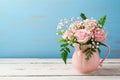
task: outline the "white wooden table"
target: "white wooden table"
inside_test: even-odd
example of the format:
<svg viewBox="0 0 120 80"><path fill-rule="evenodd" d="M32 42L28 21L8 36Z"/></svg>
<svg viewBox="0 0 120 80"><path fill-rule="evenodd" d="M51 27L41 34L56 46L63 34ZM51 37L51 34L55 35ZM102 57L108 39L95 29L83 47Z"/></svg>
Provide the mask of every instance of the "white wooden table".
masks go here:
<svg viewBox="0 0 120 80"><path fill-rule="evenodd" d="M61 59L39 59L35 58L37 59L0 59L0 80L120 80L120 59L108 59L104 62L103 67L99 67L96 71L90 74L85 75L79 74L76 71L72 66L71 63L71 59L68 60L68 64L66 66Z"/></svg>

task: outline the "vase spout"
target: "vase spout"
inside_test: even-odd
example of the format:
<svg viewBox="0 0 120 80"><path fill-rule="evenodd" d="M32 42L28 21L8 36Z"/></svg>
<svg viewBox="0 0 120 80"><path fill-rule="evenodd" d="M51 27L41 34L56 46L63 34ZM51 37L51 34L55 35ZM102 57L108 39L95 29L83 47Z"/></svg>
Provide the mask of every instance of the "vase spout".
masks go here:
<svg viewBox="0 0 120 80"><path fill-rule="evenodd" d="M80 49L80 45L76 43L73 44L73 45L75 49L75 51L79 51Z"/></svg>

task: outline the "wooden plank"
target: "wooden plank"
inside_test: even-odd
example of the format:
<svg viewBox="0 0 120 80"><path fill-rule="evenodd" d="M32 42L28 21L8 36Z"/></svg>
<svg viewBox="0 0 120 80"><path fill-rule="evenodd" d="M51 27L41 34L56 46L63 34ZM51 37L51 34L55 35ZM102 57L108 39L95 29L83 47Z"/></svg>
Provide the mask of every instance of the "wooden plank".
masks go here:
<svg viewBox="0 0 120 80"><path fill-rule="evenodd" d="M78 77L74 76L76 77L73 76L71 77L0 77L0 80L120 80L120 76L76 76Z"/></svg>
<svg viewBox="0 0 120 80"><path fill-rule="evenodd" d="M1 57L0 62L0 64L50 64L48 63L53 64L64 64L62 60L63 59L46 59L32 58L4 58L2 59ZM113 64L120 63L120 59L106 59L104 63L104 64L111 63ZM68 64L71 64L71 59L69 59L67 60Z"/></svg>
<svg viewBox="0 0 120 80"><path fill-rule="evenodd" d="M39 76L43 75L41 76L45 75L49 76L53 75L58 76L66 76L64 75L75 76L82 75L83 77L83 74L78 74L74 68L73 69L72 65L68 64L70 65L64 65L58 64L60 65L56 65L50 64L52 65L44 64L40 65L42 64L33 65L35 64L31 65L32 64L21 65L17 64L17 65L6 64L4 65L0 65L0 78L1 76L10 75L19 75L17 76L22 75L34 75ZM90 74L84 75L85 76L89 75L94 76L120 76L120 65L104 65L103 67L99 68L94 72Z"/></svg>
<svg viewBox="0 0 120 80"><path fill-rule="evenodd" d="M106 60L106 62L104 62L103 67L99 67L96 71L90 74L78 74L74 68L73 68L71 63L71 59L68 60L69 64L65 65L65 63L64 65L61 59L0 59L0 77L26 77L24 76L28 77L32 76L33 77L40 77L44 76L49 77L51 76L56 77L65 76L67 77L74 76L78 77L76 76L120 76L120 63L119 65L120 60L118 59Z"/></svg>

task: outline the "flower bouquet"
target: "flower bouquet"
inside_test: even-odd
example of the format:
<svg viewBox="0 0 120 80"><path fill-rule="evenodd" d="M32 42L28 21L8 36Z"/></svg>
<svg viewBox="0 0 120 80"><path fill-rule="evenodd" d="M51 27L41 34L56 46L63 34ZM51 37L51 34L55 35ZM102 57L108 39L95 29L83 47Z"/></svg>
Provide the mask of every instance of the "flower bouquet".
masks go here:
<svg viewBox="0 0 120 80"><path fill-rule="evenodd" d="M60 47L61 56L65 64L67 63L67 59L68 55L70 52L70 47L68 46L74 47L75 49L72 59L72 63L75 68L81 73L88 73L93 71L96 70L97 67L102 64L102 63L108 56L109 51L110 53L110 49L109 47L105 42L105 41L107 34L105 31L103 26L104 26L106 19L106 15L101 18L97 21L94 19L89 19L84 15L86 14L81 13L79 18L78 16L76 19L72 17L72 18L68 20L66 19L60 21L57 27L57 35L62 35L62 37L57 41L61 43ZM101 52L100 47L102 45L108 47L108 52L103 60L100 61L100 60L99 56ZM80 21L80 16L83 19L81 20Z"/></svg>

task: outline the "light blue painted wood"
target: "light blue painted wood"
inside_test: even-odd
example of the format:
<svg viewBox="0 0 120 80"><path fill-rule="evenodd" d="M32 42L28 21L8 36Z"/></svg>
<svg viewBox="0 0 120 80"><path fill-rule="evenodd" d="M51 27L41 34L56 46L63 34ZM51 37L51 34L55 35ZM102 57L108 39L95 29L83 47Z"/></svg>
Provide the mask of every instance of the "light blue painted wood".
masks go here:
<svg viewBox="0 0 120 80"><path fill-rule="evenodd" d="M108 37L107 41L110 45L112 50L110 55L109 57L111 58L116 57L116 58L120 57L120 34L119 36L120 29L119 24L120 26L120 19L119 21L120 15L120 4L119 6L120 1L118 0L89 0L91 1L83 0L34 0L0 0L0 57L49 57L49 58L56 57L60 57L59 52L59 44L54 43L56 42L56 41L59 37L55 35L56 29L57 24L61 18L69 18L73 16L76 17L82 12L86 13L86 14L89 18L93 17L97 19L98 19L105 14L107 15L107 22L105 26L108 30ZM102 48L102 57L104 56L106 49ZM70 57L73 55L71 54L68 56Z"/></svg>

